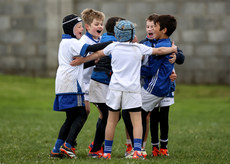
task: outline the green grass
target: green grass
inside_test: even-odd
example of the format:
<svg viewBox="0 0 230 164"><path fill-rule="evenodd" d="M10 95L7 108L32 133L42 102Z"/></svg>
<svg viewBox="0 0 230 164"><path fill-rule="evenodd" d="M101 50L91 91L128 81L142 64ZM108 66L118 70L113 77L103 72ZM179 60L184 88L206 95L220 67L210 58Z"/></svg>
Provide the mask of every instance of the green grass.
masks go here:
<svg viewBox="0 0 230 164"><path fill-rule="evenodd" d="M109 161L103 161L99 159L89 159L87 155L89 143L93 140L95 132L95 128L98 115L98 111L92 106L91 112L85 125L77 138L78 145L77 150L78 159L49 160L48 155L56 140L59 129L65 118L65 114L61 112L56 112L52 111L52 107L55 95L54 90L54 78L34 78L14 76L6 76L0 75L0 145L0 163L85 163L147 163L151 162L156 163L214 163L229 163L230 157L230 138L230 87L214 85L207 86L201 85L184 85L178 84L175 95L175 103L170 110L170 116L169 149L170 157L161 157L153 158L149 156L147 160L143 161L138 161L123 159L125 149L124 145L126 141L123 120L119 122L117 127L114 141L112 159ZM147 144L147 153L151 153L150 135Z"/></svg>

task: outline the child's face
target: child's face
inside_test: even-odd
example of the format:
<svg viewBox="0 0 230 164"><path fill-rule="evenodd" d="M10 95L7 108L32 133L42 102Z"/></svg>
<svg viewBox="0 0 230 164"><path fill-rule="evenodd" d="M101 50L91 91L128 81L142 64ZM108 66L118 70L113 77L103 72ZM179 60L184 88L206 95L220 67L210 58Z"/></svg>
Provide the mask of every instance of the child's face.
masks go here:
<svg viewBox="0 0 230 164"><path fill-rule="evenodd" d="M162 29L161 31L160 29L160 25L161 24L158 23L154 24L154 29L153 27L154 34L153 38L154 36L154 39L163 39L164 34Z"/></svg>
<svg viewBox="0 0 230 164"><path fill-rule="evenodd" d="M154 22L152 21L147 20L146 23L146 29L147 37L152 40L153 38L154 40L154 34L153 36L154 32L153 30L154 26Z"/></svg>
<svg viewBox="0 0 230 164"><path fill-rule="evenodd" d="M98 39L102 34L104 26L103 28L103 21L101 20L93 19L93 23L92 21L91 25L86 26L87 31L92 35L93 35L94 40L95 39Z"/></svg>
<svg viewBox="0 0 230 164"><path fill-rule="evenodd" d="M83 34L83 29L84 31L82 24L82 22L79 22L79 23L75 25L73 30L74 34L78 40L79 39L81 38Z"/></svg>

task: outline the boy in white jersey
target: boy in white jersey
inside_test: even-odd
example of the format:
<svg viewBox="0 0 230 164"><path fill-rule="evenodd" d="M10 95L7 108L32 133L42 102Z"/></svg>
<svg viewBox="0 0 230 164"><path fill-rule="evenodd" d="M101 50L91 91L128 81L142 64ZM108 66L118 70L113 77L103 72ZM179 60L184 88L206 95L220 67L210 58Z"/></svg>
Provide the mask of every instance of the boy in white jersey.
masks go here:
<svg viewBox="0 0 230 164"><path fill-rule="evenodd" d="M58 57L58 62L59 64L56 76L55 86L55 90L56 96L53 108L54 111L62 111L66 113L66 119L61 128L60 129L59 134L54 147L50 154L50 158L62 158L64 154L71 158L76 158L75 152L76 138L81 130L86 120L87 116L85 108L84 100L83 75L83 65L76 66L72 66L69 64L75 56L84 56L89 51L96 51L104 48L108 44L102 45L103 43L92 45L88 45L78 40L82 37L83 32L82 21L78 16L72 14L65 17L62 24L64 33L62 36L62 39L59 46Z"/></svg>
<svg viewBox="0 0 230 164"><path fill-rule="evenodd" d="M87 8L88 9L83 10L81 14L83 20L85 24L86 32L86 34L82 36L83 37L79 40L81 41L88 44L92 45L100 42L100 38L102 34L103 30L103 22L105 18L105 16L102 12ZM90 62L86 64L89 65L85 67L89 67L84 69L83 76L83 82L85 89L85 104L88 115L90 111L89 94L89 87L91 75L93 71L94 67L93 65L95 65L94 61ZM89 55L90 53L86 54Z"/></svg>
<svg viewBox="0 0 230 164"><path fill-rule="evenodd" d="M143 158L141 153L142 133L141 107L142 105L141 93L140 76L140 72L142 56L145 55L157 54L160 55L166 54L177 51L177 47L173 45L172 47L164 48L153 48L140 44L131 42L135 35L135 28L132 22L125 20L121 20L114 28L115 36L118 41L111 44L106 47L103 51L99 51L85 58L78 58L71 63L73 65L82 64L80 63L85 62L111 54L112 58L111 64L113 72L109 86L109 90L107 96L106 105L108 105L110 109L106 129L105 138L105 142L103 158L107 159L111 159L111 154L113 141L115 130L119 117L120 109L125 110L129 110L131 119L134 129L133 128L134 140L134 153L133 158L136 159Z"/></svg>

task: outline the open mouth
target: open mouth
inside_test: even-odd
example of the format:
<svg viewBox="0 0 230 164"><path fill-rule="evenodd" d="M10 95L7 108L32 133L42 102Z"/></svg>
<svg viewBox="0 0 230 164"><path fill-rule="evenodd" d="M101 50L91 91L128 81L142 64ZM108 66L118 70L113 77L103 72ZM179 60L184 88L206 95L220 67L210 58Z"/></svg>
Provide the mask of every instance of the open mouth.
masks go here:
<svg viewBox="0 0 230 164"><path fill-rule="evenodd" d="M148 33L148 34L150 37L153 36L153 33Z"/></svg>
<svg viewBox="0 0 230 164"><path fill-rule="evenodd" d="M102 31L103 30L98 30L96 31L100 34Z"/></svg>

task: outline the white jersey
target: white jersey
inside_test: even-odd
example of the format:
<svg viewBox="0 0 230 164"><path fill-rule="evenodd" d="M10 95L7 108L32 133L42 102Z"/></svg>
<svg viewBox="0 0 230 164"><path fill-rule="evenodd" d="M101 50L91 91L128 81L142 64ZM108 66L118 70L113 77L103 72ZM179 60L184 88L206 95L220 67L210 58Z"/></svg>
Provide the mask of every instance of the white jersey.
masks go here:
<svg viewBox="0 0 230 164"><path fill-rule="evenodd" d="M83 82L85 83L89 83L89 82L91 78L92 73L95 66L90 66L92 67L89 67L85 69L84 68L83 75ZM88 33L87 33L83 35L80 40L81 42L86 43L90 45L92 45L98 43L98 42L91 38L90 34ZM87 54L87 56L91 54L93 52L91 52Z"/></svg>
<svg viewBox="0 0 230 164"><path fill-rule="evenodd" d="M56 94L69 93L80 93L84 92L83 83L83 64L82 64L78 66L71 66L70 63L73 59L74 56L79 56L82 48L85 44L83 43L78 40L74 38L68 39L62 39L62 40L59 45L58 58L58 62L59 64L56 75L55 88L55 90Z"/></svg>
<svg viewBox="0 0 230 164"><path fill-rule="evenodd" d="M110 55L110 53L112 57L111 62L113 72L109 86L109 89L121 91L125 91L130 92L139 93L141 92L140 79L140 73L142 56L145 55L151 55L152 53L152 48L142 44L126 42L114 42L106 47L104 50L104 54L106 55Z"/></svg>

